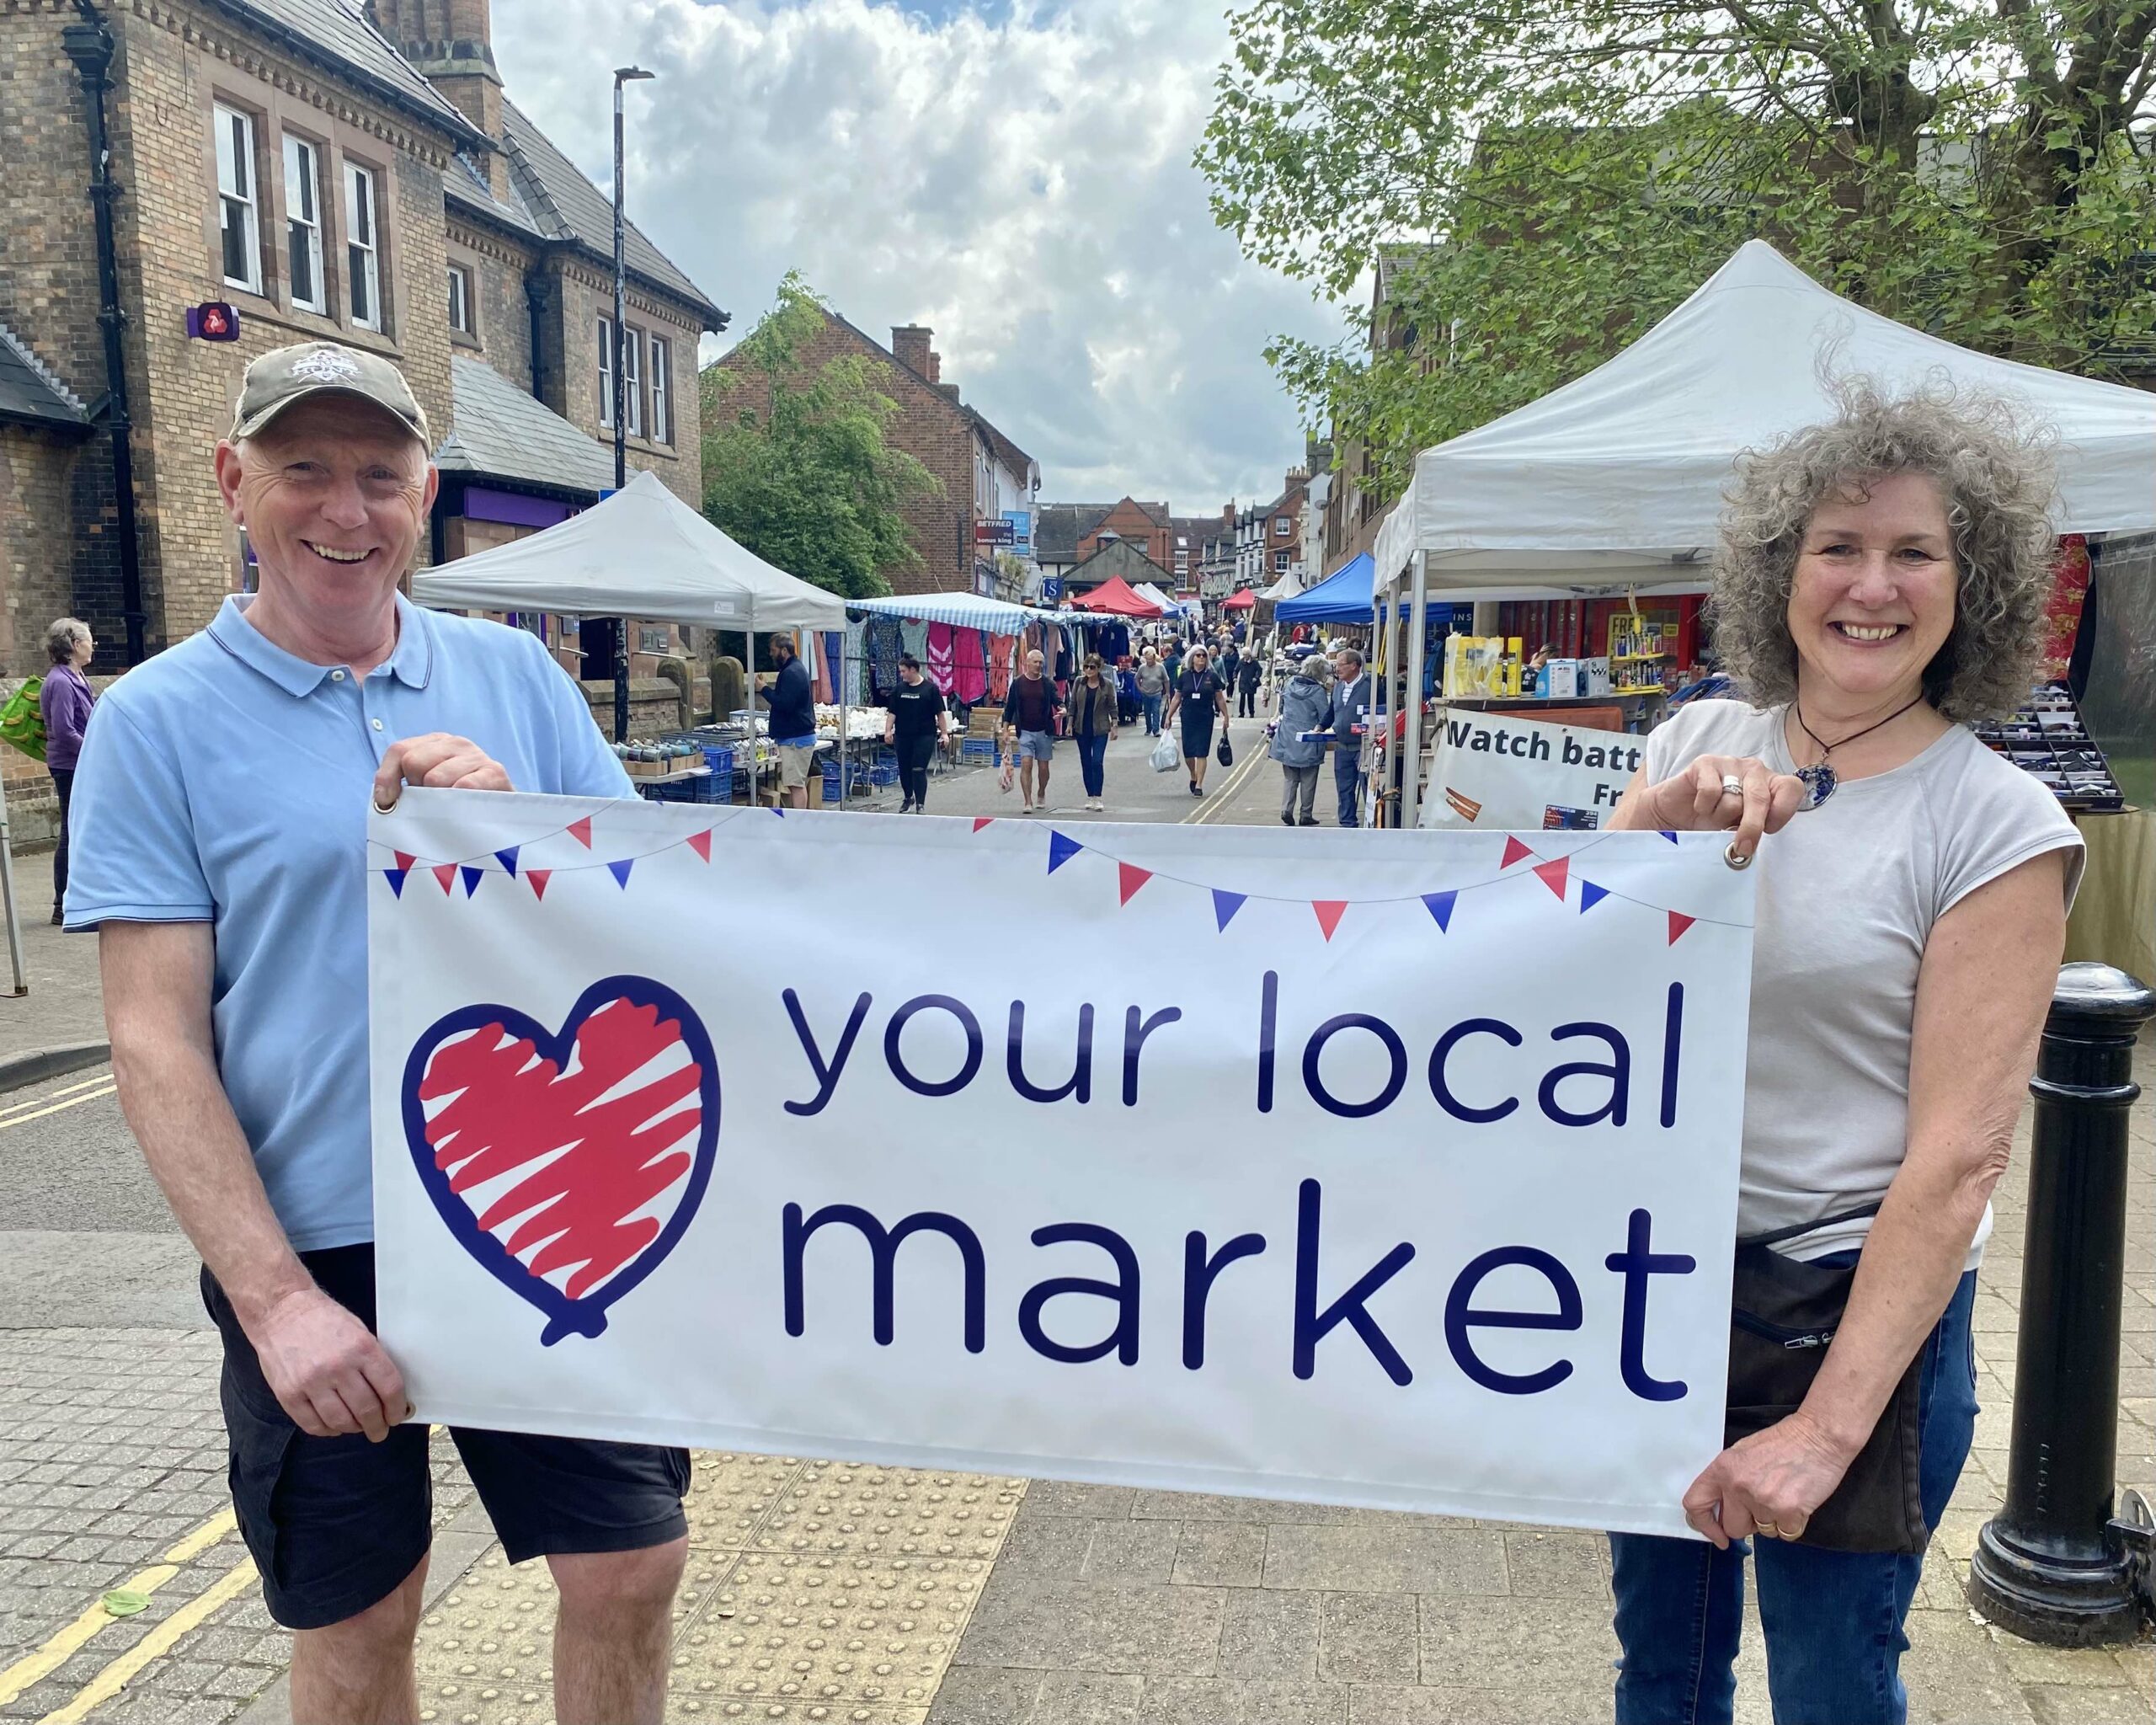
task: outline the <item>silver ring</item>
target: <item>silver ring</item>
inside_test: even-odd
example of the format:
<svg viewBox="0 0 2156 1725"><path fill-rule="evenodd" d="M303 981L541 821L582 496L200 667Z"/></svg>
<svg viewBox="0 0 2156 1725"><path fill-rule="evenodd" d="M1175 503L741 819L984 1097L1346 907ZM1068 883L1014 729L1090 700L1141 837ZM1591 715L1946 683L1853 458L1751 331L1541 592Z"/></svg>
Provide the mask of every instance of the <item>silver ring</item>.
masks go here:
<svg viewBox="0 0 2156 1725"><path fill-rule="evenodd" d="M1735 796L1742 798L1744 788L1742 780L1735 775L1725 774L1721 780L1721 788L1722 796Z"/></svg>
<svg viewBox="0 0 2156 1725"><path fill-rule="evenodd" d="M375 814L387 816L394 812L396 806L394 802L386 806L377 799L373 799L372 804Z"/></svg>

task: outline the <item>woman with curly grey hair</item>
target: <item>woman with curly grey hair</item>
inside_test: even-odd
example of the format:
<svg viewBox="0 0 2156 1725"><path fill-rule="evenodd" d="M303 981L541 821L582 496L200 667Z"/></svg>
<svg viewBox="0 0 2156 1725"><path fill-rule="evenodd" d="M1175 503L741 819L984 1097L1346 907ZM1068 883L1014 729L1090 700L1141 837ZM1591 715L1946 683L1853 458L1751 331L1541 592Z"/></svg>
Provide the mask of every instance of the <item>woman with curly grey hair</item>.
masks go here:
<svg viewBox="0 0 2156 1725"><path fill-rule="evenodd" d="M77 618L64 617L54 621L48 632L48 654L52 669L40 690L40 704L46 739L46 765L55 784L59 806L58 835L53 862L55 899L51 921L56 927L62 922L69 863L68 827L73 779L86 729L96 699L83 672L95 651L90 628Z"/></svg>
<svg viewBox="0 0 2156 1725"><path fill-rule="evenodd" d="M1614 825L1635 829L1733 830L1732 861L1759 863L1740 1188L1738 1342L1760 1328L1742 1306L1748 1263L1767 1279L1836 1290L1840 1316L1812 1330L1809 1386L1747 1408L1732 1367L1730 1441L1683 1499L1700 1541L1614 1534L1620 1725L1731 1720L1747 1555L1753 1559L1777 1725L1903 1721L1907 1710L1897 1667L1925 1541L1945 1510L1970 1448L1977 1409L1971 1321L1977 1267L2053 985L2081 861L2080 838L2049 792L1979 743L1963 722L2015 708L2029 690L2053 547L2048 454L2003 408L1929 388L1897 400L1860 382L1843 387L1838 416L1743 459L1724 516L1710 609L1718 649L1748 699L1695 702L1656 730Z"/></svg>

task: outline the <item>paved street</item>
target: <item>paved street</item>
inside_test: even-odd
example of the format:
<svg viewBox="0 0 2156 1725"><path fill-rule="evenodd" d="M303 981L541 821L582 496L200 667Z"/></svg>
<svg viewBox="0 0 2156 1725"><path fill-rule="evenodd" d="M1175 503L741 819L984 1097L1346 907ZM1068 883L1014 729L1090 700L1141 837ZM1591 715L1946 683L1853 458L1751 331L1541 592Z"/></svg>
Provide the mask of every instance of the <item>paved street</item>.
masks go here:
<svg viewBox="0 0 2156 1725"><path fill-rule="evenodd" d="M694 1553L679 1610L672 1717L889 1725L1437 1725L1437 1722L1578 1722L1609 1717L1611 1658L1607 1546L1594 1535L1412 1516L748 1456L699 1455L691 1509ZM213 1341L195 1290L195 1263L133 1150L103 1067L0 1096L0 1717L189 1725L283 1719L287 1639L270 1623L227 1509ZM2153 1650L2060 1653L2031 1647L1972 1620L1956 1580L1977 1528L2000 1501L2013 1388L2026 1167L2003 1186L1975 1317L1983 1409L1974 1456L1927 1564L1906 1663L1915 1718L1965 1725L2100 1725L2147 1719L2156 1703ZM542 1566L507 1568L446 1441L437 1439L436 1553L421 1645L424 1717L489 1724L548 1719L549 1585ZM1104 815L1085 814L1074 749L1059 750L1048 819L1273 822L1279 780L1243 721L1237 766L1203 802L1145 763L1145 739L1127 734L1111 754ZM2156 1103L2144 1097L2135 1110L2120 1470L2126 1481L2156 1488ZM26 930L34 992L0 1004L0 1051L96 1037L94 944L35 922ZM937 778L935 814L1022 818L990 771ZM1756 1634L1744 1664L1739 1718L1766 1719ZM44 862L18 863L25 904L44 904ZM114 1617L99 1603L114 1588L147 1597L139 1613ZM2139 1076L2156 1084L2156 1050L2144 1042Z"/></svg>

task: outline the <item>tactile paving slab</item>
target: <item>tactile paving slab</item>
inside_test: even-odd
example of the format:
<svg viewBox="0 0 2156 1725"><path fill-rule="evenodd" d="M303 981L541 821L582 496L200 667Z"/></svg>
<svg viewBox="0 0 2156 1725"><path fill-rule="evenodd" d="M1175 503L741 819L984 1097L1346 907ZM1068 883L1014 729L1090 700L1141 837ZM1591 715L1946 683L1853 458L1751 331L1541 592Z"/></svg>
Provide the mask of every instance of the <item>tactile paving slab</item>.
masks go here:
<svg viewBox="0 0 2156 1725"><path fill-rule="evenodd" d="M677 1605L669 1715L676 1721L764 1721L775 1725L921 1725L1025 1491L1024 1482L981 1476L720 1454L698 1454L688 1504L691 1551ZM511 1567L493 1547L424 1619L417 1653L422 1717L430 1725L535 1725L552 1718L551 1658L556 1592L543 1562Z"/></svg>

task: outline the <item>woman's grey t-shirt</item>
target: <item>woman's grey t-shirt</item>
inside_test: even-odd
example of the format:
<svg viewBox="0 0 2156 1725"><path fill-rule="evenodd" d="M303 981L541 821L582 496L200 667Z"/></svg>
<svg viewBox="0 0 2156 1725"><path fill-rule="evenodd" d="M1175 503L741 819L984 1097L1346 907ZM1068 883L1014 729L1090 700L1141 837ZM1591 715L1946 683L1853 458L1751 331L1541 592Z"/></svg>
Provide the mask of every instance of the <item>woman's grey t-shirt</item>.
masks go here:
<svg viewBox="0 0 2156 1725"><path fill-rule="evenodd" d="M2052 793L1957 726L1900 768L1840 784L1823 805L1801 813L1760 845L1738 1220L1740 1237L1819 1219L1881 1199L1906 1155L1911 1047L1919 970L1933 924L1970 892L2043 852L2070 848L2065 891L2070 907L2084 863L2081 838ZM1702 701L1682 708L1649 737L1644 769L1648 783L1659 782L1703 754L1759 758L1778 773L1796 770L1785 741L1784 708L1763 712L1736 701ZM1870 1223L1860 1220L1811 1234L1781 1248L1804 1259L1861 1245ZM1993 1226L1988 1206L1966 1263L1975 1268Z"/></svg>

